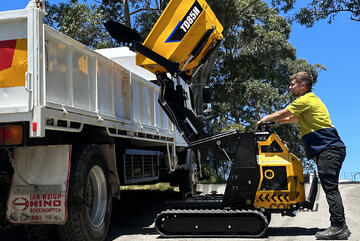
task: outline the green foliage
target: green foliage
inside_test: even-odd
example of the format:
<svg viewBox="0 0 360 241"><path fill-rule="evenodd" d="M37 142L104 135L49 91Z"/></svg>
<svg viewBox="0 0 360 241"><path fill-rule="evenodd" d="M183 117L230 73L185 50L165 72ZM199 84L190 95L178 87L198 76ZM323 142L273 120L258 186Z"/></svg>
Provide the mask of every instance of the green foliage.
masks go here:
<svg viewBox="0 0 360 241"><path fill-rule="evenodd" d="M157 7L153 8L148 8L143 11L139 14L134 17L134 24L136 28L139 32L141 36L142 36L144 40L146 37L150 32L152 28L169 2L169 0L163 0L156 4Z"/></svg>
<svg viewBox="0 0 360 241"><path fill-rule="evenodd" d="M104 29L103 25L105 18L105 11L101 8L94 4L88 5L84 3L80 3L76 0L72 0L67 3L49 4L49 2L46 3L47 8L46 10L48 14L44 20L45 23L76 40L92 48L100 48L116 46L116 44Z"/></svg>
<svg viewBox="0 0 360 241"><path fill-rule="evenodd" d="M226 179L221 175L218 174L214 169L207 165L202 165L201 170L202 176L201 181L200 179L198 183L205 184L217 184L226 183Z"/></svg>
<svg viewBox="0 0 360 241"><path fill-rule="evenodd" d="M74 0L66 1L64 0L56 4L50 4L48 0L46 3L46 10L48 14L45 18L43 22L63 33L91 48L106 48L119 46L117 42L113 40L107 32L103 24L107 21L111 20L124 23L128 18L136 24L129 24L129 28L134 25L141 34L144 39L147 35L167 4L169 0L158 0L154 1L148 0L113 0L91 1L91 5L86 2L80 4L78 0ZM128 3L129 8L127 12L124 9L124 2ZM134 9L131 13L129 9Z"/></svg>
<svg viewBox="0 0 360 241"><path fill-rule="evenodd" d="M341 0L313 0L311 1L306 1L307 6L295 10L296 12L292 18L291 16L291 20L295 20L299 22L299 23L308 27L312 27L316 21L324 19L328 19L329 24L335 19L336 15L342 12L348 12L351 14L350 19L356 21L360 21L360 2L357 0L349 0L345 1ZM272 0L272 5L277 8L277 9L286 13L290 11L295 9L296 0ZM301 1L303 3L305 2Z"/></svg>

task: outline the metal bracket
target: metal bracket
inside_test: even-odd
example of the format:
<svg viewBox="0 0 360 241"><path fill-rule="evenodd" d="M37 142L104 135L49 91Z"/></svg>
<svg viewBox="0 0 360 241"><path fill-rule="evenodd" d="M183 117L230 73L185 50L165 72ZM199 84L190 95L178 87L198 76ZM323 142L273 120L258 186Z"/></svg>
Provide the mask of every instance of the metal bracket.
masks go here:
<svg viewBox="0 0 360 241"><path fill-rule="evenodd" d="M33 91L32 86L32 74L30 72L26 72L25 75L25 88L28 92L32 92Z"/></svg>

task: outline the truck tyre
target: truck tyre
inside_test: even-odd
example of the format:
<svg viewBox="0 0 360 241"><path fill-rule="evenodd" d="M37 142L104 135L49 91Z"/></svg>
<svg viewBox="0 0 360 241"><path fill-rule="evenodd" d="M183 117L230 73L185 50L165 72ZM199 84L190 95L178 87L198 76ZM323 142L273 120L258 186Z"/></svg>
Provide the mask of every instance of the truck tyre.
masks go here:
<svg viewBox="0 0 360 241"><path fill-rule="evenodd" d="M6 222L6 204L8 189L5 184L0 184L0 226L5 224Z"/></svg>
<svg viewBox="0 0 360 241"><path fill-rule="evenodd" d="M102 241L106 238L110 222L112 207L112 203L111 186L109 178L109 172L103 152L97 145L92 144L79 148L73 152L72 158L71 171L68 198L68 218L66 224L58 227L60 237L62 241Z"/></svg>

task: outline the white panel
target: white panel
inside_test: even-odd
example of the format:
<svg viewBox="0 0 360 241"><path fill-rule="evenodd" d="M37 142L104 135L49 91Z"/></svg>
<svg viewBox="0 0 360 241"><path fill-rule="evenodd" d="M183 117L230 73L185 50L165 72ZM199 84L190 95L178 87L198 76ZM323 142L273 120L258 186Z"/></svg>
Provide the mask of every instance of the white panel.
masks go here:
<svg viewBox="0 0 360 241"><path fill-rule="evenodd" d="M155 99L156 117L156 127L165 129L168 128L168 118L164 111L158 102L158 98L160 93L157 91L155 91Z"/></svg>
<svg viewBox="0 0 360 241"><path fill-rule="evenodd" d="M163 111L162 110L163 122L163 127L164 129L168 129L169 122L170 122L165 112Z"/></svg>
<svg viewBox="0 0 360 241"><path fill-rule="evenodd" d="M133 121L142 123L142 120L140 106L140 99L142 99L141 93L142 91L140 83L134 79L132 79L132 100L133 106L132 110L133 114Z"/></svg>
<svg viewBox="0 0 360 241"><path fill-rule="evenodd" d="M162 122L161 111L162 109L160 105L157 101L159 96L159 92L157 91L155 91L155 126L161 128L162 128Z"/></svg>
<svg viewBox="0 0 360 241"><path fill-rule="evenodd" d="M89 57L74 49L73 50L73 68L72 66L73 74L73 106L85 109L90 109L90 94L89 71Z"/></svg>
<svg viewBox="0 0 360 241"><path fill-rule="evenodd" d="M130 76L129 72L124 70L122 71L115 69L114 74L114 85L115 109L115 113L116 117L118 117L130 120L131 116L131 99L130 80Z"/></svg>
<svg viewBox="0 0 360 241"><path fill-rule="evenodd" d="M96 92L97 94L96 88L97 68L96 57L90 57L89 74L89 89L90 87L89 96L90 100L89 105L89 110L94 111L98 110L97 109L96 102Z"/></svg>
<svg viewBox="0 0 360 241"><path fill-rule="evenodd" d="M11 21L13 22L8 21L0 22L0 40L6 40L19 39L23 39L27 38L27 24L26 19L24 19L20 21Z"/></svg>
<svg viewBox="0 0 360 241"><path fill-rule="evenodd" d="M161 128L165 128L165 120L167 117L165 113L161 107L160 109L160 126Z"/></svg>
<svg viewBox="0 0 360 241"><path fill-rule="evenodd" d="M147 81L156 80L156 76L151 72L141 67L136 65L136 63L135 59L136 53L132 51L130 51L128 47L117 47L115 48L99 49L95 51L108 58L119 64L131 72L134 73Z"/></svg>
<svg viewBox="0 0 360 241"><path fill-rule="evenodd" d="M112 94L112 77L111 70L109 65L104 65L107 63L103 63L99 62L98 65L97 73L98 77L98 89L99 107L100 113L106 114L108 115L112 115L113 109Z"/></svg>
<svg viewBox="0 0 360 241"><path fill-rule="evenodd" d="M150 99L148 87L143 84L142 85L142 94L143 100L142 104L143 114L143 123L146 124L150 125L150 105L151 105L153 101L152 99L150 103Z"/></svg>
<svg viewBox="0 0 360 241"><path fill-rule="evenodd" d="M70 95L69 91L71 87L66 79L69 77L67 73L69 72L67 60L68 50L66 45L57 40L48 37L46 47L46 93L47 101L53 102L66 105L71 105Z"/></svg>
<svg viewBox="0 0 360 241"><path fill-rule="evenodd" d="M171 122L167 116L166 115L166 119L168 123L168 125L167 129L171 130L170 131L170 133L174 133L174 126L172 122Z"/></svg>
<svg viewBox="0 0 360 241"><path fill-rule="evenodd" d="M154 126L155 124L154 107L155 103L154 94L154 88L150 87L146 87L148 88L149 102L149 125L150 125Z"/></svg>
<svg viewBox="0 0 360 241"><path fill-rule="evenodd" d="M28 109L29 93L23 88L25 87L12 87L10 88L0 88L0 113L10 113L27 111Z"/></svg>

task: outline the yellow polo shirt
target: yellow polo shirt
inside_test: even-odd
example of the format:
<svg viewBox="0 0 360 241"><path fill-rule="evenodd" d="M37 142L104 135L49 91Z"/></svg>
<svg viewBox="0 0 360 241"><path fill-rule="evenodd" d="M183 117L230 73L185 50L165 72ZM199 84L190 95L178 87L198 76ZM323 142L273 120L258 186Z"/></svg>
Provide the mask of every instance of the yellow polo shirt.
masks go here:
<svg viewBox="0 0 360 241"><path fill-rule="evenodd" d="M300 131L301 137L312 132L325 128L334 127L332 126L330 116L326 107L318 96L316 96L313 92L309 92L299 97L295 100L288 106L285 108L288 110L295 116L298 118L298 123L300 127Z"/></svg>
<svg viewBox="0 0 360 241"><path fill-rule="evenodd" d="M338 134L336 128L332 125L331 121L330 116L326 107L319 97L317 97L313 92L308 92L294 100L286 109L294 115L298 119L298 123L300 127L300 132L307 156L310 160L318 154L324 149L345 148L345 146Z"/></svg>

